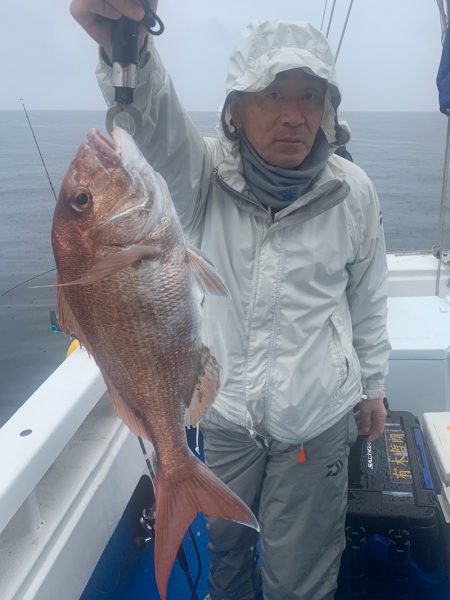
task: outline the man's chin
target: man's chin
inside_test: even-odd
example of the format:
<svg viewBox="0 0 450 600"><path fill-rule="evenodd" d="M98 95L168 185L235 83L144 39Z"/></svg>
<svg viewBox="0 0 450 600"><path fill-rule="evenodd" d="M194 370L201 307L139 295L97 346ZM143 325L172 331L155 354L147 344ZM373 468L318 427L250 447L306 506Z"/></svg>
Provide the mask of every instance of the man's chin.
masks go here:
<svg viewBox="0 0 450 600"><path fill-rule="evenodd" d="M305 159L308 154L301 153L293 155L287 155L272 157L272 159L268 162L272 165L276 167L291 169L299 167Z"/></svg>
<svg viewBox="0 0 450 600"><path fill-rule="evenodd" d="M310 148L303 143L297 144L282 144L278 143L279 148L274 148L270 158L267 162L275 166L283 168L295 168L301 165L301 164L309 154Z"/></svg>

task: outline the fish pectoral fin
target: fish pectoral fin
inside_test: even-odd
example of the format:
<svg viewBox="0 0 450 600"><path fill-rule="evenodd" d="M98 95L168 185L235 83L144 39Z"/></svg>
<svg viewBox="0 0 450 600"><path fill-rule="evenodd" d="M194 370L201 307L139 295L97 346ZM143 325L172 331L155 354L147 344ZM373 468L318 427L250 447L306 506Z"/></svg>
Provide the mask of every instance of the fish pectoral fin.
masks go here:
<svg viewBox="0 0 450 600"><path fill-rule="evenodd" d="M202 254L200 250L189 245L186 250L186 259L196 283L202 292L218 296L230 297L231 295L225 283L215 269L214 265Z"/></svg>
<svg viewBox="0 0 450 600"><path fill-rule="evenodd" d="M156 258L160 255L161 251L160 247L156 244L150 244L142 245L134 244L118 252L109 254L103 258L88 271L78 279L70 282L56 284L60 286L83 285L87 285L95 283L118 272L127 267L146 258Z"/></svg>
<svg viewBox="0 0 450 600"><path fill-rule="evenodd" d="M201 357L201 367L198 376L198 381L193 395L188 404L185 415L185 427L192 427L196 426L207 410L212 404L215 398L217 390L219 386L220 374L220 367L216 360L207 347L203 345Z"/></svg>

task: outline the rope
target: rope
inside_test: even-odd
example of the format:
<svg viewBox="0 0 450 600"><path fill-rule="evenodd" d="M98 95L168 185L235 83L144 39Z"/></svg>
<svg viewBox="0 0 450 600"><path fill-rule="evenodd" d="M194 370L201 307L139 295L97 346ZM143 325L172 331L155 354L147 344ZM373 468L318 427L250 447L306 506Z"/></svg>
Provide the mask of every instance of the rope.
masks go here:
<svg viewBox="0 0 450 600"><path fill-rule="evenodd" d="M345 33L348 22L352 8L354 0L350 0L350 2L342 32L339 42L335 57L335 62L337 62L337 60L340 50L341 46Z"/></svg>
<svg viewBox="0 0 450 600"><path fill-rule="evenodd" d="M325 0L325 3L322 18L320 29L320 31L322 31L324 20L328 3L328 0Z"/></svg>
<svg viewBox="0 0 450 600"><path fill-rule="evenodd" d="M333 0L333 4L332 7L329 21L327 29L326 36L328 38L329 33L331 26L331 25L333 18L334 11L336 3L336 0Z"/></svg>

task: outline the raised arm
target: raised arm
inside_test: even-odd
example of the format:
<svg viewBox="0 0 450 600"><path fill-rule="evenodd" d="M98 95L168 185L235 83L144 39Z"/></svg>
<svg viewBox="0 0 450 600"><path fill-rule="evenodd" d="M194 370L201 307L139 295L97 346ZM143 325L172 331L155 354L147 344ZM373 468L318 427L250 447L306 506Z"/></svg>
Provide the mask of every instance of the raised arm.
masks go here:
<svg viewBox="0 0 450 600"><path fill-rule="evenodd" d="M171 80L155 48L153 37L146 35L145 29L141 26L140 37L140 54L136 82L135 99L134 104L141 111L143 118L143 129L139 136L139 144L144 154L153 167L162 174L168 185L179 216L186 231L195 238L201 219L212 166L212 145L205 142L180 102ZM111 83L112 68L109 59L111 52L111 19L118 19L123 15L135 20L143 19L144 13L139 0L73 0L71 4L71 12L74 17L93 39L101 45L97 76L106 101L110 106L114 101L114 89ZM158 0L150 0L151 8L156 11Z"/></svg>

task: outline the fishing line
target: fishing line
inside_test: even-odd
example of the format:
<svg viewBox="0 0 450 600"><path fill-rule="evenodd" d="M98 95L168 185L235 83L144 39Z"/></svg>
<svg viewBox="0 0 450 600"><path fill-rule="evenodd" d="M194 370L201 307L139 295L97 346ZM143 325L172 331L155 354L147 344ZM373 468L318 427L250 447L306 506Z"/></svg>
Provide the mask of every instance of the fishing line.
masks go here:
<svg viewBox="0 0 450 600"><path fill-rule="evenodd" d="M4 296L15 289L33 280L56 270L56 267L53 267L53 268L34 276L26 280L21 282L10 288L0 293L0 297Z"/></svg>
<svg viewBox="0 0 450 600"><path fill-rule="evenodd" d="M57 197L44 159L38 142L35 134L27 111L24 103L23 98L18 99L21 103L26 117L36 146L42 163L49 183L51 189L56 202L57 202ZM21 286L33 280L49 273L56 270L56 267L53 268L38 274L17 284L6 290L0 293L0 297L2 297Z"/></svg>

